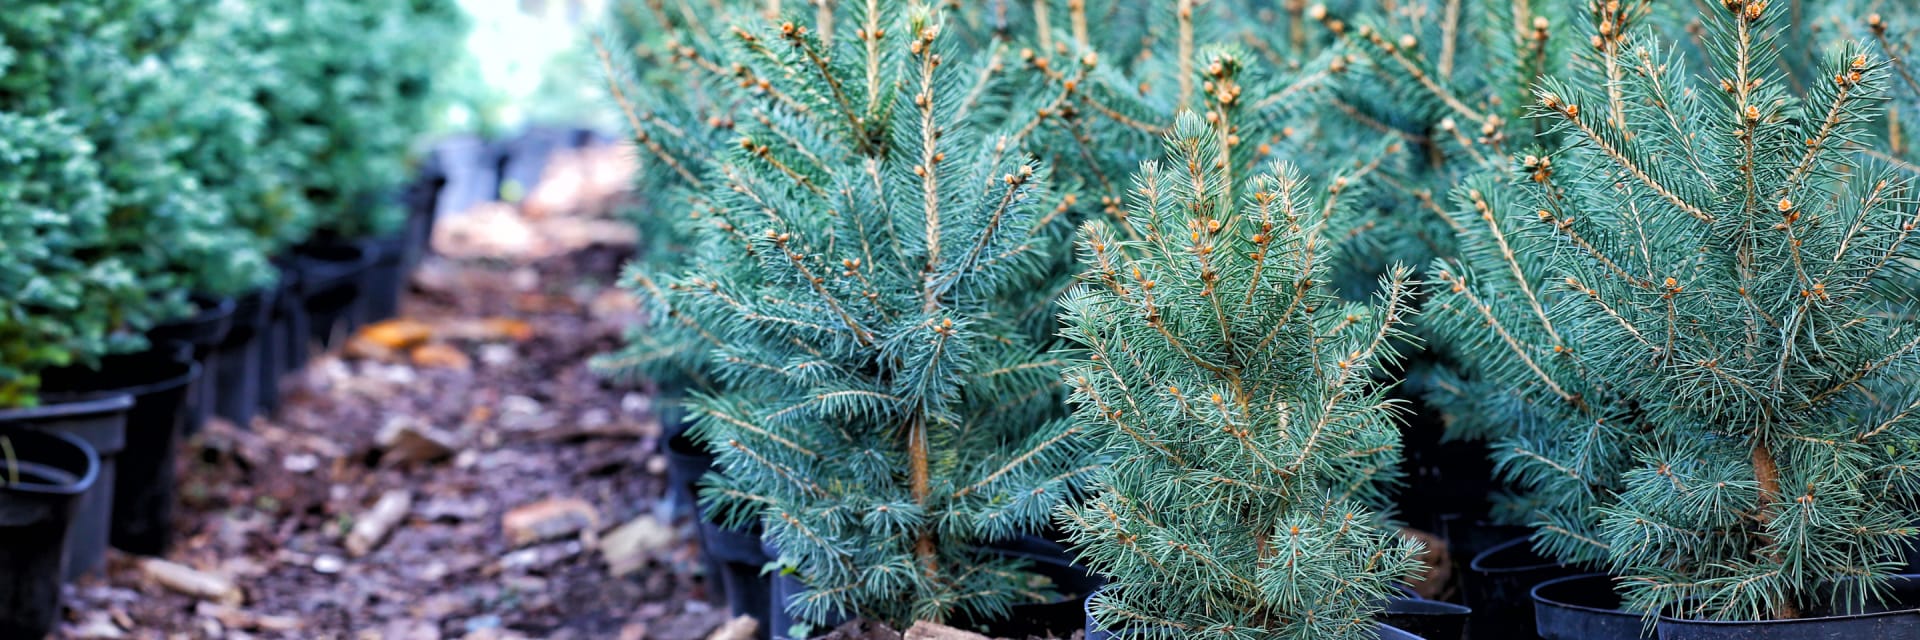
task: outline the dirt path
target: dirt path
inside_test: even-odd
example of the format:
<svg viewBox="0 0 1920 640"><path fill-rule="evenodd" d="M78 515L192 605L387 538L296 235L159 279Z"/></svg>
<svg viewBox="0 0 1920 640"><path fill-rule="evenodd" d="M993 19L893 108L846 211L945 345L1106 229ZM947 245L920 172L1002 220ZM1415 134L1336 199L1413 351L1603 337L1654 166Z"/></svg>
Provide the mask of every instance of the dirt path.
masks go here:
<svg viewBox="0 0 1920 640"><path fill-rule="evenodd" d="M417 272L400 321L383 326L337 353L319 357L286 385L288 396L280 413L244 429L216 421L180 451L181 497L170 560L205 580L197 597L158 578L168 568L126 555L115 555L107 573L70 587L68 621L57 638L340 638L394 640L473 638L697 638L724 621L724 612L708 607L685 525L661 518L664 463L653 454L659 429L646 393L603 384L587 369L588 358L609 348L632 313L630 302L609 286L630 245L576 244L532 260L525 253L432 259ZM552 234L595 235L550 219L527 225L535 246ZM385 514L396 522L384 536L367 538Z"/></svg>

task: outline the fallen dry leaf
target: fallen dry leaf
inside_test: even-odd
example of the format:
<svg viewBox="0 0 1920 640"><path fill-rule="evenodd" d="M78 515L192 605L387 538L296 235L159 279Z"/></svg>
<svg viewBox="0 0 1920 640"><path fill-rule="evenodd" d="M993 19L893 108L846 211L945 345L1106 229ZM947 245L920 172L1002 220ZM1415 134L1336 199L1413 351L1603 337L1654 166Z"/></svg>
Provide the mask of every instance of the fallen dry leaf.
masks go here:
<svg viewBox="0 0 1920 640"><path fill-rule="evenodd" d="M461 370L469 370L473 367L470 357L460 350L452 346L440 343L431 343L414 348L410 353L410 360L416 367Z"/></svg>
<svg viewBox="0 0 1920 640"><path fill-rule="evenodd" d="M363 327L356 336L370 341L392 350L406 350L425 343L433 337L433 328L428 324L408 318L397 318L379 322Z"/></svg>

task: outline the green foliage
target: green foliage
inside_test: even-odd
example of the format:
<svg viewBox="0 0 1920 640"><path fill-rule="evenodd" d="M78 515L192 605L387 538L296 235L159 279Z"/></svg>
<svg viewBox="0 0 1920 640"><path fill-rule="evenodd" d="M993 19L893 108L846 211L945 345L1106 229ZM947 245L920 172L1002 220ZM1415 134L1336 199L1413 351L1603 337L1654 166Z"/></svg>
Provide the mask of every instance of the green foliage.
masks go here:
<svg viewBox="0 0 1920 640"><path fill-rule="evenodd" d="M1046 596L1020 562L984 552L979 544L1037 529L1086 472L1086 446L1068 433L1057 382L1059 362L1042 348L1047 338L1017 314L1047 279L1067 223L1044 204L1045 169L1021 156L1019 139L985 134L966 99L988 76L953 53L957 37L937 13L888 1L844 10L830 41L795 23L744 25L727 36L722 67L766 81L747 85L733 137L719 163L704 174L694 243L700 253L681 277L641 276L673 312L655 320L682 324L700 337L722 392L695 396L696 435L718 454L721 468L703 493L714 516L734 524L759 521L808 590L788 605L800 620L816 624L837 613L889 621L991 619L1016 602Z"/></svg>
<svg viewBox="0 0 1920 640"><path fill-rule="evenodd" d="M1916 216L1910 181L1892 168L1860 157L1889 90L1888 59L1855 43L1829 52L1798 97L1780 72L1782 7L1735 0L1703 17L1707 69L1693 69L1641 30L1605 42L1569 77L1540 84L1532 114L1570 142L1552 154L1528 155L1504 172L1473 179L1455 192L1450 217L1463 230L1459 258L1439 261L1429 319L1474 375L1458 396L1476 399L1458 414L1506 427L1496 450L1503 473L1522 495L1514 507L1537 526L1536 546L1564 560L1605 567L1618 576L1628 609L1720 619L1776 619L1823 607L1858 606L1879 589L1913 529L1920 432L1912 383L1920 369L1906 280Z"/></svg>
<svg viewBox="0 0 1920 640"><path fill-rule="evenodd" d="M0 39L16 53L0 84L0 107L23 114L60 113L92 142L109 198L107 237L101 251L117 256L150 294L106 312L133 331L186 313L185 293L194 289L222 295L257 286L265 261L229 223L227 207L206 187L184 156L196 145L196 131L189 130L198 112L218 110L228 98L203 96L173 60L192 28L170 8L130 1L72 6L68 3L29 2L0 16Z"/></svg>
<svg viewBox="0 0 1920 640"><path fill-rule="evenodd" d="M133 272L113 256L89 260L107 243L109 194L101 182L92 147L78 131L53 116L26 117L0 111L0 165L8 168L0 177L0 283L8 295L0 297L0 408L35 405L39 374L44 368L85 361L109 351L118 323L112 312L146 296Z"/></svg>
<svg viewBox="0 0 1920 640"><path fill-rule="evenodd" d="M1326 285L1347 200L1361 196L1344 177L1333 179L1323 198L1290 166L1276 164L1239 182L1230 177L1225 121L1208 122L1189 112L1177 121L1167 139L1169 163L1145 162L1138 175L1125 230L1097 220L1084 229L1081 242L1090 282L1065 300L1065 334L1089 353L1065 373L1076 408L1074 426L1112 455L1090 501L1061 511L1084 562L1114 579L1091 605L1099 624L1150 638L1372 638L1377 604L1415 571L1417 544L1393 534L1363 503L1382 501L1382 481L1393 477L1400 451L1394 407L1368 373L1394 357L1391 346L1410 313L1409 284L1403 269L1387 278L1379 305L1341 304Z"/></svg>
<svg viewBox="0 0 1920 640"><path fill-rule="evenodd" d="M356 0L336 2L273 1L258 3L268 15L264 24L247 31L246 49L268 51L277 73L263 81L256 94L267 118L266 138L289 144L302 162L298 174L304 206L313 211L315 231L348 238L385 234L397 229L404 215L390 194L408 178L408 149L425 130L444 89L435 85L435 76L463 46L464 18L454 0ZM301 207L294 203L273 203L285 207Z"/></svg>
<svg viewBox="0 0 1920 640"><path fill-rule="evenodd" d="M223 201L233 225L246 232L247 240L262 255L276 255L305 239L312 232L313 211L303 192L305 153L286 136L270 135L268 114L260 100L286 81L277 60L280 53L265 43L274 15L255 3L221 3L202 14L195 31L173 58L176 127L194 138L194 143L180 152L181 162L196 174L201 185ZM257 273L271 278L271 269L256 269Z"/></svg>
<svg viewBox="0 0 1920 640"><path fill-rule="evenodd" d="M638 228L641 245L636 262L627 266L621 285L634 293L652 321L629 328L622 349L595 359L595 369L612 378L650 378L674 392L685 389L716 390L716 383L706 371L708 341L695 329L672 318L664 294L653 287L655 276L683 271L694 254L694 236L705 205L706 174L732 144L734 124L747 96L757 87L746 67L724 72L719 62L727 53L717 37L729 25L750 15L755 2L723 4L721 12L701 12L684 3L670 7L654 0L631 0L614 5L610 34L593 42L612 100L624 117L638 154L633 193L642 194L621 213Z"/></svg>

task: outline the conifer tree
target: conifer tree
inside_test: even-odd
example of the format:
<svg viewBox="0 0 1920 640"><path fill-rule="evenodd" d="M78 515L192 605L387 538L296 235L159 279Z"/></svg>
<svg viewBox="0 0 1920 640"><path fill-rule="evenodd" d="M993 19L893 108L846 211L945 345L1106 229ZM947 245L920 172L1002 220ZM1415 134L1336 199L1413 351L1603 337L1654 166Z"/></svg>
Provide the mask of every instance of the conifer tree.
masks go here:
<svg viewBox="0 0 1920 640"><path fill-rule="evenodd" d="M1575 21L1574 3L1554 0L1487 3L1429 0L1390 2L1366 1L1322 3L1288 2L1277 8L1242 1L1240 12L1258 19L1236 21L1236 36L1272 64L1295 65L1304 56L1331 49L1342 81L1332 85L1313 118L1301 119L1289 142L1289 155L1313 175L1355 171L1357 167L1376 165L1368 201L1355 208L1368 218L1347 245L1336 281L1350 295L1369 283L1355 276L1381 273L1395 262L1417 262L1452 253L1455 230L1441 212L1446 191L1469 175L1505 164L1514 152L1537 142L1544 131L1523 118L1529 87L1541 75L1561 68L1582 43L1571 42L1566 25Z"/></svg>
<svg viewBox="0 0 1920 640"><path fill-rule="evenodd" d="M383 235L397 229L404 216L396 201L388 195L408 179L409 146L432 124L433 109L445 95L435 80L460 48L465 15L453 0L346 0L331 2L271 0L255 3L268 17L263 29L239 31L248 49L269 52L275 72L256 94L266 114L266 137L295 144L304 163L300 170L302 204L313 213L312 229L344 239Z"/></svg>
<svg viewBox="0 0 1920 640"><path fill-rule="evenodd" d="M621 349L595 359L594 367L604 375L624 379L649 378L662 387L672 402L685 390L717 391L717 381L705 370L712 342L673 313L656 281L683 270L695 253L696 227L702 224L708 174L728 148L743 103L758 85L749 67L721 68L727 55L722 40L726 27L765 8L754 2L723 3L715 12L684 4L670 6L654 0L633 0L613 7L615 30L593 43L612 101L626 119L637 153L633 192L642 195L622 214L637 227L642 247L634 263L626 265L620 285L635 294L649 321L629 328Z"/></svg>
<svg viewBox="0 0 1920 640"><path fill-rule="evenodd" d="M1081 241L1088 282L1065 300L1066 335L1087 350L1086 359L1067 371L1077 427L1105 446L1112 458L1087 504L1063 509L1063 519L1085 562L1114 580L1092 603L1093 614L1101 626L1165 638L1372 638L1376 604L1415 571L1417 545L1395 535L1363 503L1379 499L1382 481L1392 477L1400 453L1394 407L1368 373L1394 357L1391 346L1407 320L1410 286L1404 269L1389 275L1378 305L1341 304L1327 288L1331 255L1353 182L1336 176L1321 195L1292 167L1276 163L1245 179L1235 181L1224 130L1191 113L1181 116L1168 136L1169 162L1145 162L1138 175L1125 231L1098 220L1084 228Z"/></svg>
<svg viewBox="0 0 1920 640"><path fill-rule="evenodd" d="M116 255L102 251L107 243L109 194L102 183L92 146L78 130L55 115L28 117L0 111L0 182L0 288L10 293L0 297L0 409L38 404L39 373L48 368L89 361L121 345L115 344L117 324L111 312L148 295L130 268ZM0 71L4 71L7 49L0 47Z"/></svg>
<svg viewBox="0 0 1920 640"><path fill-rule="evenodd" d="M800 620L815 624L841 614L909 625L914 620L991 620L1013 603L1045 596L1018 561L983 552L978 544L1036 529L1088 471L1086 446L1072 435L1060 408L1058 361L1042 348L1045 337L1006 312L1046 277L1065 220L1043 205L1046 169L1024 157L1013 134L987 135L964 99L985 76L953 53L955 36L940 13L898 1L844 7L844 24L829 37L794 21L736 26L727 36L727 68L754 77L727 152L705 177L695 259L684 275L655 281L674 317L704 339L721 392L695 396L696 436L717 453L721 469L703 492L712 515L734 525L757 520L807 590L786 606Z"/></svg>
<svg viewBox="0 0 1920 640"><path fill-rule="evenodd" d="M200 132L189 127L202 113L219 110L232 96L202 96L175 59L192 33L198 12L152 2L122 0L79 4L26 0L0 12L0 40L15 53L0 79L0 108L26 115L59 113L89 139L110 199L106 244L98 250L115 254L151 294L105 311L119 328L136 333L151 325L189 312L187 294L194 291L223 295L253 287L266 270L264 258L231 223L229 207L185 160L194 150Z"/></svg>
<svg viewBox="0 0 1920 640"><path fill-rule="evenodd" d="M1905 281L1917 213L1908 178L1859 154L1888 92L1888 59L1854 42L1820 57L1820 75L1795 99L1777 64L1789 47L1777 38L1785 8L1757 0L1729 0L1702 18L1709 67L1695 70L1641 29L1606 40L1579 72L1538 87L1532 114L1571 141L1556 152L1524 156L1503 175L1480 176L1454 192L1451 218L1462 229L1460 258L1436 262L1430 321L1476 375L1461 395L1479 398L1485 419L1513 425L1495 451L1536 530L1536 546L1566 561L1606 567L1618 577L1629 610L1719 619L1791 618L1821 605L1857 605L1879 588L1913 531L1915 469L1920 469L1913 381L1920 363L1911 315L1889 312L1910 305L1912 293L1891 285Z"/></svg>

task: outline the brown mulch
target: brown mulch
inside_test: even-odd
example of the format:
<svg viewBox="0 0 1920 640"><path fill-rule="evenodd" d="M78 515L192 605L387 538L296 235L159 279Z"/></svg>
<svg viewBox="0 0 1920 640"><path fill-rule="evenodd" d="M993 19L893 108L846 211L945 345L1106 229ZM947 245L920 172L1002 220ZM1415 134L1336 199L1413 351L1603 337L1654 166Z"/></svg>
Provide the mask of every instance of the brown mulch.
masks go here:
<svg viewBox="0 0 1920 640"><path fill-rule="evenodd" d="M727 619L724 605L711 606L688 521L673 519L663 505L665 463L655 452L660 430L648 392L605 383L588 370L588 359L615 346L622 329L634 320L631 300L610 285L632 250L631 238L605 233L615 222L604 215L618 181L567 179L567 170L605 173L590 162L623 154L594 151L575 163L555 162L564 194L540 200L544 208L443 218L434 243L448 257L431 258L415 271L399 322L315 357L303 371L283 378L283 407L243 428L216 419L177 452L180 482L172 548L164 559L237 584L240 598L199 600L163 585L146 572L143 560L115 552L104 575L86 577L67 588L67 619L53 638L208 639L266 638L400 640L554 638L638 640L703 638ZM519 545L509 541L503 520L510 510L565 498L592 511L582 530ZM348 553L347 535L384 495L395 490L412 498L399 524L363 557ZM380 438L384 429L433 433L447 449L397 464ZM622 527L656 533L635 547L600 544ZM616 577L609 569L608 555L632 556L634 569ZM403 336L413 344L388 344L370 335Z"/></svg>
<svg viewBox="0 0 1920 640"><path fill-rule="evenodd" d="M596 538L642 516L662 523L663 465L653 453L659 429L646 394L605 384L587 369L587 359L612 347L628 315L607 287L620 250L592 247L530 265L430 262L415 281L430 286L407 299L403 316L437 330L433 342L457 349L468 362L421 361L399 354L369 357L320 356L287 384L282 411L243 430L216 420L179 452L181 483L175 543L166 559L236 581L245 595L238 607L202 603L148 580L133 557L116 556L106 576L84 579L69 591L69 625L56 637L197 638L638 638L699 637L726 617L707 603L695 551L684 534L665 548L651 550L640 571L611 577ZM510 509L552 498L580 498L597 510L597 523L581 534L516 547L503 536L502 516ZM352 557L343 544L356 519L393 488L411 491L412 509L381 545L363 557ZM377 435L392 422L422 425L452 437L453 451L436 460L383 464Z"/></svg>

